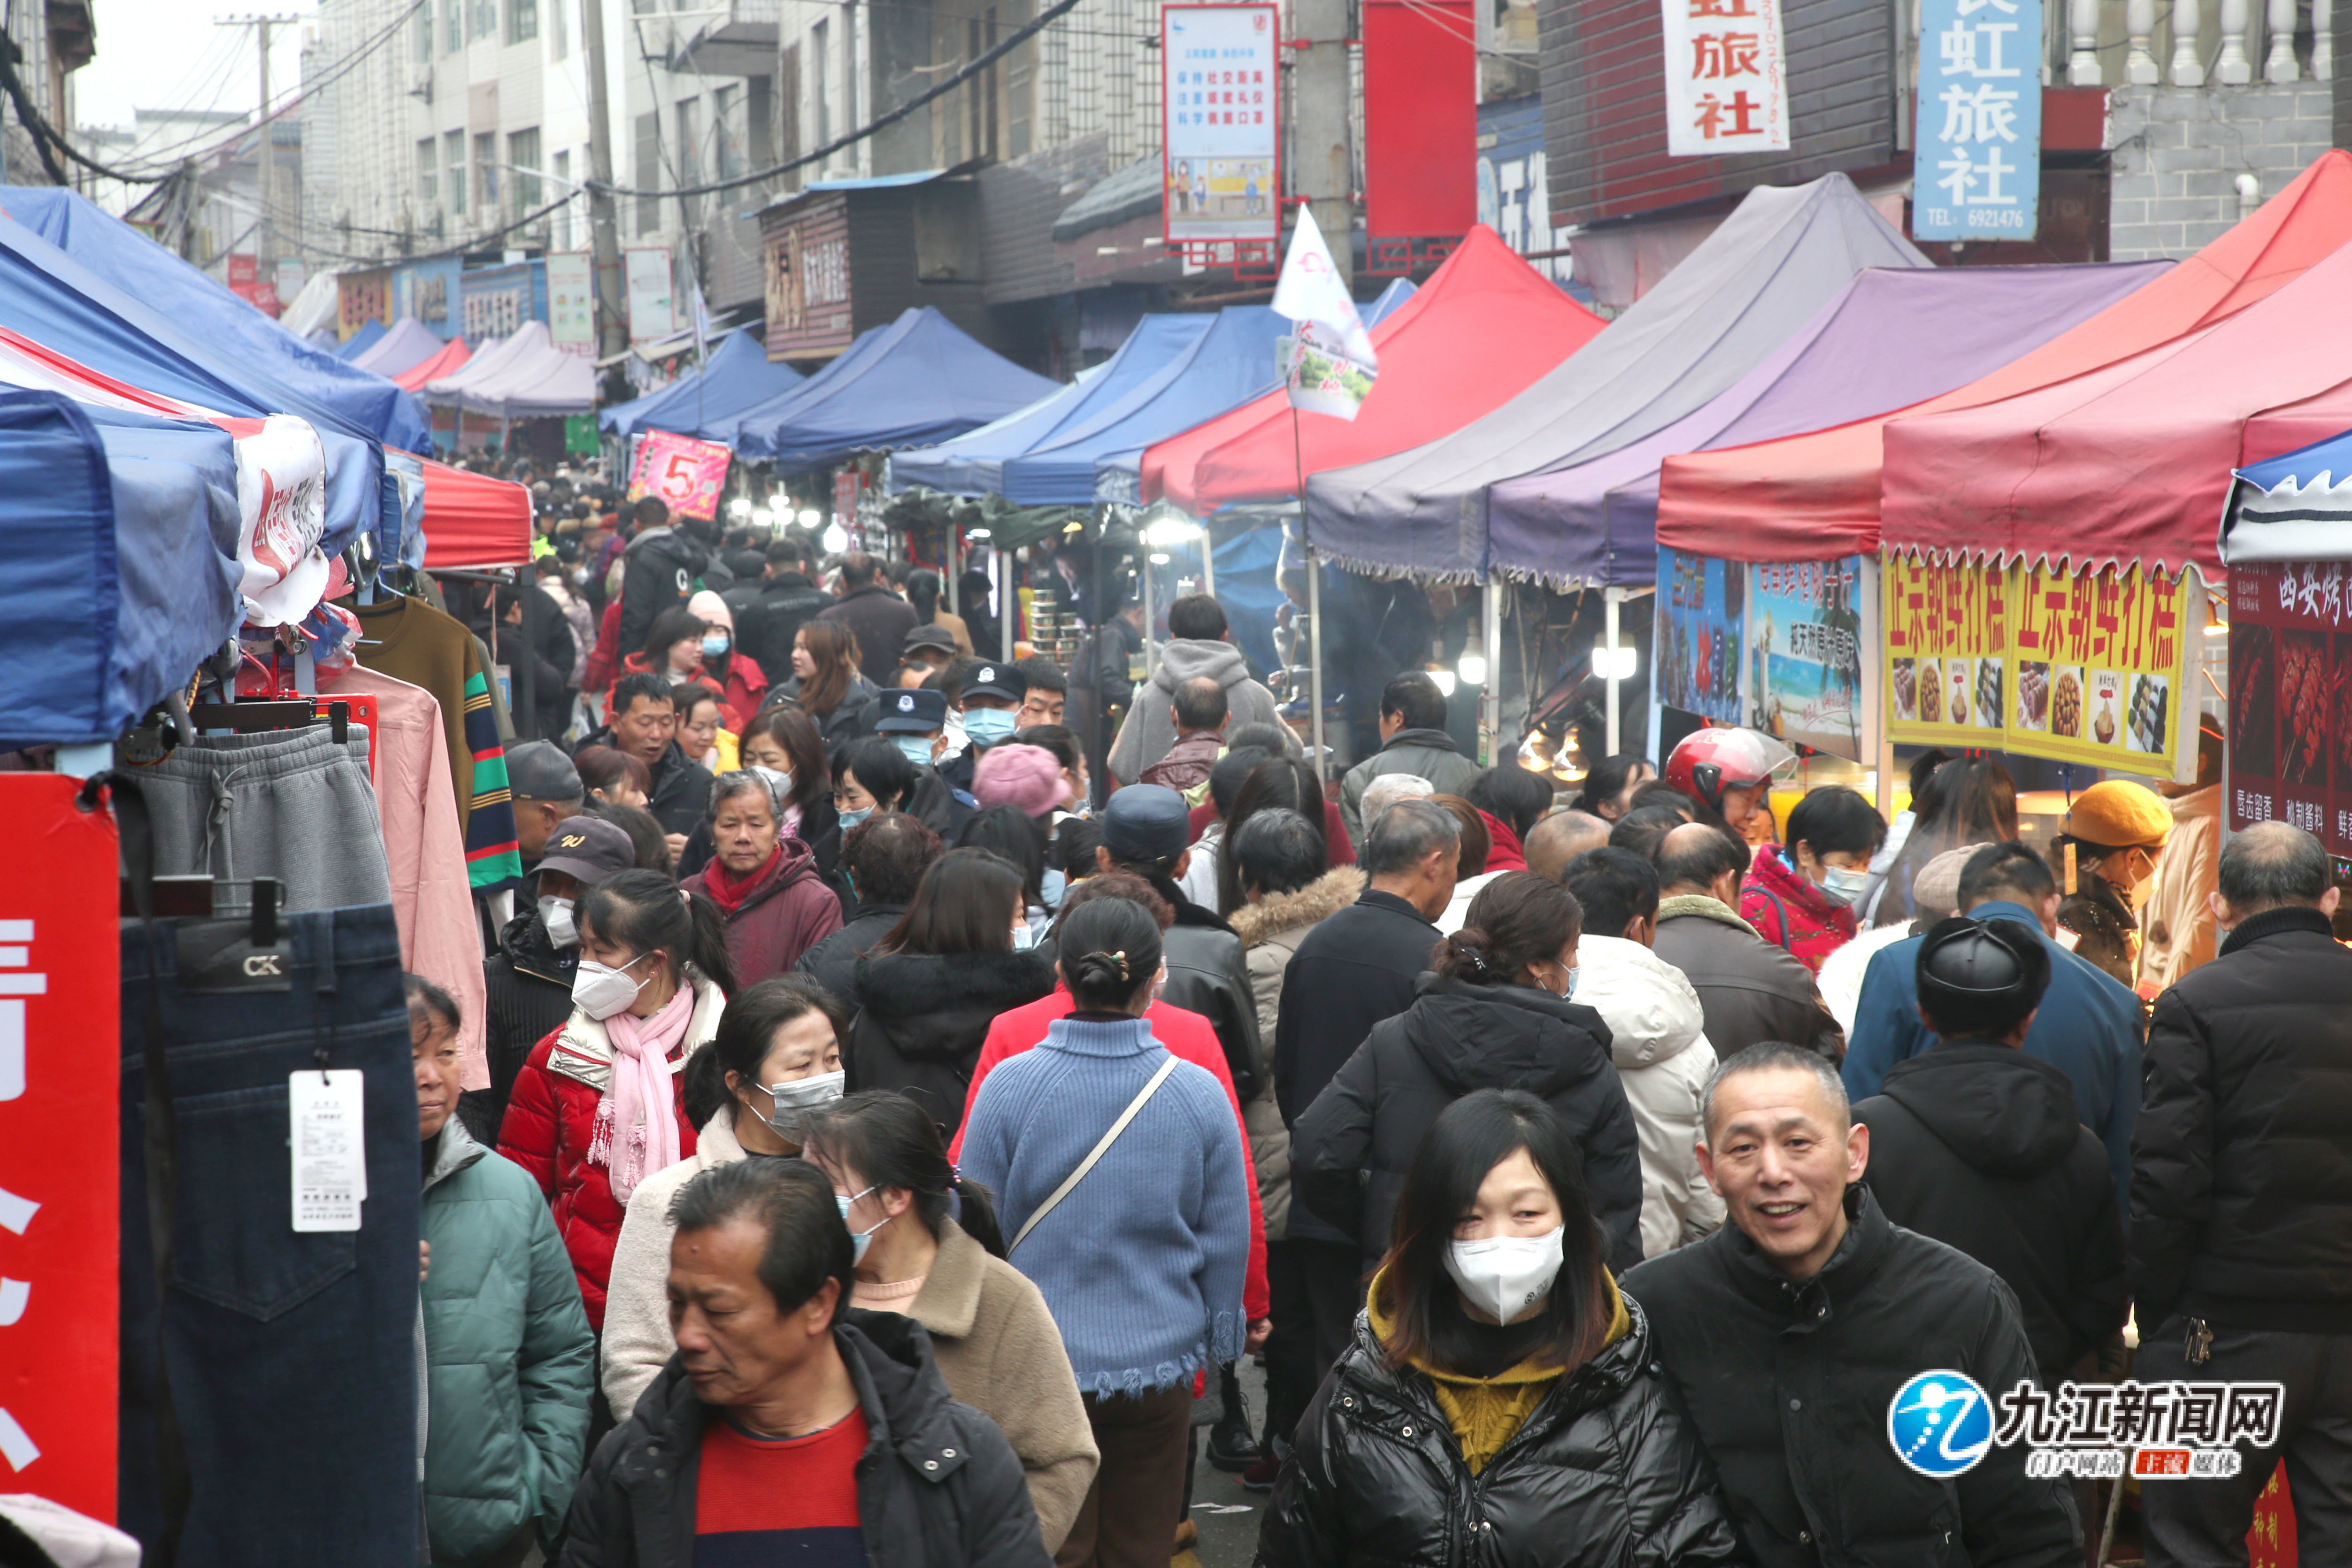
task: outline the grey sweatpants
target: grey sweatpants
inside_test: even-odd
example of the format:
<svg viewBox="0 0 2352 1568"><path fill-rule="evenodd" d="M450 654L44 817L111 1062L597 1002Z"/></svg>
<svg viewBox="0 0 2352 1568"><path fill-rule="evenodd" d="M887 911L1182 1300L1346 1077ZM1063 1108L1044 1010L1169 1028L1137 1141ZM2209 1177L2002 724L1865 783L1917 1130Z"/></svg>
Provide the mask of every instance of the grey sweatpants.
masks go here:
<svg viewBox="0 0 2352 1568"><path fill-rule="evenodd" d="M234 880L274 878L280 885L280 910L311 910L390 902L392 888L376 803L367 774L367 731L354 725L341 746L323 724L296 731L198 739L141 772L154 828L158 876L208 874Z"/></svg>

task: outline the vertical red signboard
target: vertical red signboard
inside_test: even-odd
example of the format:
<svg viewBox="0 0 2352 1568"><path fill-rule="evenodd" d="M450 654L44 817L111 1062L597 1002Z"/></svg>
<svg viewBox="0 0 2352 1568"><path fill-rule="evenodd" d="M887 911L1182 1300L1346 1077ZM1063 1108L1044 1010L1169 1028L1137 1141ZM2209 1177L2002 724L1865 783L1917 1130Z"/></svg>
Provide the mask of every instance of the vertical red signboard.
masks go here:
<svg viewBox="0 0 2352 1568"><path fill-rule="evenodd" d="M1366 231L1371 238L1460 237L1477 221L1475 13L1466 0L1369 0L1362 9Z"/></svg>
<svg viewBox="0 0 2352 1568"><path fill-rule="evenodd" d="M75 805L79 781L53 773L0 773L0 852L11 872L0 888L0 1491L34 1493L110 1523L115 1517L120 1047L117 838L111 815Z"/></svg>

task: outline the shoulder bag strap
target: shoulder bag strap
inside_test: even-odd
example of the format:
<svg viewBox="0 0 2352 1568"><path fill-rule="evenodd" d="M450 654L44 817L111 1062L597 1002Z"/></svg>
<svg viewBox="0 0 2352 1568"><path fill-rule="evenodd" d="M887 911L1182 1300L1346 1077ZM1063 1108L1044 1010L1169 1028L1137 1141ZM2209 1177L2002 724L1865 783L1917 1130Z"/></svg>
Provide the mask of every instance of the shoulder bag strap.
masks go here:
<svg viewBox="0 0 2352 1568"><path fill-rule="evenodd" d="M1025 1221L1007 1248L1008 1256L1078 1184L1102 1158L1173 1072L1181 1059L1171 1054L1077 1166Z"/></svg>

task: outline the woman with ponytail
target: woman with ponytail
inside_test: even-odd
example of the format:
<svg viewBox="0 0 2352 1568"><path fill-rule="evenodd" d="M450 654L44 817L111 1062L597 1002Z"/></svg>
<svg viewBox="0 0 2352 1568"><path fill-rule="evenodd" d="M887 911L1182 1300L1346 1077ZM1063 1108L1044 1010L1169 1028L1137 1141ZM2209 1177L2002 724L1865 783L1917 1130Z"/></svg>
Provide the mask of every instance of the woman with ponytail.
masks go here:
<svg viewBox="0 0 2352 1568"><path fill-rule="evenodd" d="M1233 1362L1264 1337L1244 1320L1244 1296L1250 1240L1249 1176L1231 1102L1212 1074L1165 1051L1145 1018L1163 968L1160 923L1133 901L1103 897L1074 910L1058 927L1058 970L1076 1007L1051 1024L1044 1042L996 1067L975 1099L962 1144L962 1169L997 1194L1011 1261L1043 1291L1081 1389L1102 1461L1057 1559L1066 1568L1165 1563L1182 1505L1193 1378L1209 1363Z"/></svg>
<svg viewBox="0 0 2352 1568"><path fill-rule="evenodd" d="M1297 1197L1318 1215L1356 1234L1368 1268L1386 1251L1405 1175L1426 1131L1451 1102L1479 1089L1525 1090L1549 1104L1582 1155L1581 1175L1602 1234L1601 1258L1620 1273L1642 1261L1639 1225L1642 1193L1635 1123L1610 1053L1611 1033L1598 1012L1573 1000L1582 911L1572 893L1538 874L1506 872L1486 886L1470 903L1464 926L1436 945L1412 1008L1380 1024L1293 1126L1292 1174Z"/></svg>
<svg viewBox="0 0 2352 1568"><path fill-rule="evenodd" d="M536 1046L517 1079L500 1130L499 1152L537 1178L570 1255L591 1325L601 1331L613 1252L630 1195L641 1183L696 1151L696 1131L684 1106L680 1076L692 1056L711 1042L736 978L718 907L654 871L631 870L614 875L583 893L574 914L581 952L570 1019Z"/></svg>
<svg viewBox="0 0 2352 1568"><path fill-rule="evenodd" d="M953 1397L994 1419L1023 1462L1046 1552L1057 1551L1076 1518L1099 1458L1067 1354L1039 1289L1006 1262L989 1190L951 1164L931 1118L905 1095L865 1090L834 1103L808 1129L804 1157L829 1175L856 1249L851 1307L912 1317L929 1332L936 1363Z"/></svg>

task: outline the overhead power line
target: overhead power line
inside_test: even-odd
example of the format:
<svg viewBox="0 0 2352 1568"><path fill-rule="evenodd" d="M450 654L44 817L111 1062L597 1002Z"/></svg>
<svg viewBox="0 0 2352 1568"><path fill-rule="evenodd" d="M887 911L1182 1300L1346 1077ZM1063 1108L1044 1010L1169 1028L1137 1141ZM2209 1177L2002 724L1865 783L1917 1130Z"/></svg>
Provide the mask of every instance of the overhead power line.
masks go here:
<svg viewBox="0 0 2352 1568"><path fill-rule="evenodd" d="M604 186L597 193L619 197L675 198L721 193L762 182L825 159L876 134L966 82L1077 5L1081 0L1057 0L1055 5L948 77L905 103L809 153L748 174L671 189L648 189L617 185Z"/></svg>

